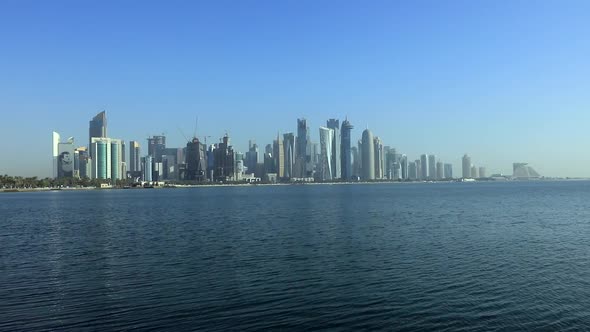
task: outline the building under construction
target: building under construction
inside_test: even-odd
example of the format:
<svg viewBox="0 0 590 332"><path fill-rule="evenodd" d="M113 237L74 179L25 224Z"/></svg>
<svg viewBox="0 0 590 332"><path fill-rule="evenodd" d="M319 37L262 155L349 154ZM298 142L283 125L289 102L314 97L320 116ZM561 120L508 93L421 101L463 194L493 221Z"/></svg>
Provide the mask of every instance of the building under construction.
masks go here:
<svg viewBox="0 0 590 332"><path fill-rule="evenodd" d="M193 138L190 142L187 143L186 152L186 164L185 179L190 181L194 181L201 182L206 180L207 161L206 158L206 145L201 143L197 138Z"/></svg>

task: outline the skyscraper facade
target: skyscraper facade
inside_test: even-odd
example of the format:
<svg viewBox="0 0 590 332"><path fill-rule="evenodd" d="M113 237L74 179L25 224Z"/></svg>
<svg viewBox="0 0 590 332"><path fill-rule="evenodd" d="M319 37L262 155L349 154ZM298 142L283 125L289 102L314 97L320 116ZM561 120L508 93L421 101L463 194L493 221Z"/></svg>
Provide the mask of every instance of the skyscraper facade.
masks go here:
<svg viewBox="0 0 590 332"><path fill-rule="evenodd" d="M401 175L403 180L408 180L409 178L408 163L408 159L406 155L404 154L402 154L400 164L401 162Z"/></svg>
<svg viewBox="0 0 590 332"><path fill-rule="evenodd" d="M284 145L280 135L281 134L277 134L277 138L273 143L273 156L275 160L275 163L277 175L279 179L281 179L285 177L285 160Z"/></svg>
<svg viewBox="0 0 590 332"><path fill-rule="evenodd" d="M342 178L346 180L350 180L353 176L353 161L351 141L351 136L353 127L347 119L345 119L342 124L341 131L341 166Z"/></svg>
<svg viewBox="0 0 590 332"><path fill-rule="evenodd" d="M415 161L413 162L409 162L408 165L408 179L411 180L417 180L418 178L418 171L416 162Z"/></svg>
<svg viewBox="0 0 590 332"><path fill-rule="evenodd" d="M93 144L92 143L92 138L104 138L108 137L107 132L107 124L106 111L102 111L95 116L89 123L89 145ZM92 152L91 148L91 157L93 157Z"/></svg>
<svg viewBox="0 0 590 332"><path fill-rule="evenodd" d="M471 159L467 154L463 154L465 155L462 158L462 177L465 178L471 178Z"/></svg>
<svg viewBox="0 0 590 332"><path fill-rule="evenodd" d="M235 179L234 151L230 143L230 137L226 134L222 139L222 140L214 151L214 179L217 181L227 181Z"/></svg>
<svg viewBox="0 0 590 332"><path fill-rule="evenodd" d="M432 155L428 155L428 178L431 180L435 180L436 178L437 173L436 170L436 156L431 154Z"/></svg>
<svg viewBox="0 0 590 332"><path fill-rule="evenodd" d="M301 178L305 177L309 177L311 172L311 151L311 147L309 146L310 140L310 134L306 119L302 118L297 120L297 140L296 144L295 165L295 170L296 176Z"/></svg>
<svg viewBox="0 0 590 332"><path fill-rule="evenodd" d="M472 166L471 168L470 175L471 178L475 179L479 178L478 174L478 170L476 166Z"/></svg>
<svg viewBox="0 0 590 332"><path fill-rule="evenodd" d="M57 178L58 176L58 162L59 152L60 134L54 131L52 134L52 159L53 173L52 171L53 178Z"/></svg>
<svg viewBox="0 0 590 332"><path fill-rule="evenodd" d="M453 179L452 164L448 164L444 164L444 178L447 179Z"/></svg>
<svg viewBox="0 0 590 332"><path fill-rule="evenodd" d="M428 180L429 178L429 168L430 170L428 156L429 155L423 154L420 159L421 177L422 180Z"/></svg>
<svg viewBox="0 0 590 332"><path fill-rule="evenodd" d="M190 181L194 181L201 182L207 180L207 148L204 143L203 145L197 138L193 138L193 140L187 143L186 150L186 164L185 179Z"/></svg>
<svg viewBox="0 0 590 332"><path fill-rule="evenodd" d="M479 175L478 173L479 178L485 178L486 176L486 168L484 167L479 167L479 173L478 171Z"/></svg>
<svg viewBox="0 0 590 332"><path fill-rule="evenodd" d="M444 177L444 167L442 162L441 161L437 161L439 162L436 162L436 180L442 180Z"/></svg>
<svg viewBox="0 0 590 332"><path fill-rule="evenodd" d="M125 178L125 169L124 164L122 161L122 151L121 146L122 140L109 138L98 138L94 137L91 141L91 154L95 156L92 160L92 166L93 178L100 179L109 179L113 181Z"/></svg>
<svg viewBox="0 0 590 332"><path fill-rule="evenodd" d="M284 173L285 171L284 177L289 179L295 177L294 173L295 153L295 137L293 133L287 133L283 135L283 143L285 166Z"/></svg>
<svg viewBox="0 0 590 332"><path fill-rule="evenodd" d="M375 180L375 144L374 140L373 135L369 129L366 129L362 135L362 179L366 181Z"/></svg>
<svg viewBox="0 0 590 332"><path fill-rule="evenodd" d="M157 163L161 163L163 159L164 151L166 148L166 137L163 135L154 135L148 139L148 155L152 156L153 162Z"/></svg>
<svg viewBox="0 0 590 332"><path fill-rule="evenodd" d="M327 122L327 128L333 129L332 150L331 155L332 175L332 179L339 179L342 177L342 173L341 166L342 168L341 153L341 142L340 121L336 119L329 119Z"/></svg>
<svg viewBox="0 0 590 332"><path fill-rule="evenodd" d="M128 166L129 171L133 172L137 172L141 171L141 155L140 146L139 142L135 141L130 141L129 146L129 168Z"/></svg>
<svg viewBox="0 0 590 332"><path fill-rule="evenodd" d="M320 157L318 173L318 178L322 181L326 181L334 179L333 174L333 152L334 130L330 128L324 127L319 127L320 143Z"/></svg>
<svg viewBox="0 0 590 332"><path fill-rule="evenodd" d="M384 156L384 148L382 140L378 137L375 137L373 142L374 146L374 168L375 166L374 177L376 179L383 179L384 177L384 167L385 163Z"/></svg>

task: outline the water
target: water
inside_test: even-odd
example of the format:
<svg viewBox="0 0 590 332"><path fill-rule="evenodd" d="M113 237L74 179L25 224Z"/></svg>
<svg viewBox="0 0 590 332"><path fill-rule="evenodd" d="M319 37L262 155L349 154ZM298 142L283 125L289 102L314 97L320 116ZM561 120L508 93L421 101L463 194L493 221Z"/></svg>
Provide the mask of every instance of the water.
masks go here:
<svg viewBox="0 0 590 332"><path fill-rule="evenodd" d="M192 330L225 331L282 330L466 330L590 330L590 182L535 182L527 183L476 183L290 186L26 193L0 194L0 331L26 330Z"/></svg>

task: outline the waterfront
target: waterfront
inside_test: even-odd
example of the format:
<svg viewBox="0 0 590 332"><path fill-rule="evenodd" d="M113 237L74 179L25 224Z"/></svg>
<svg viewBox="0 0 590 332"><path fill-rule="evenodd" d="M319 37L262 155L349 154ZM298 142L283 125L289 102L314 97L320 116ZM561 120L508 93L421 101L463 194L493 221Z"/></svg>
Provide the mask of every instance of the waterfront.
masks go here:
<svg viewBox="0 0 590 332"><path fill-rule="evenodd" d="M519 330L528 329L571 330L590 329L590 181L567 182L427 183L358 185L216 187L151 190L100 190L2 194L0 198L1 227L0 330L77 330L148 329L177 330L419 330Z"/></svg>

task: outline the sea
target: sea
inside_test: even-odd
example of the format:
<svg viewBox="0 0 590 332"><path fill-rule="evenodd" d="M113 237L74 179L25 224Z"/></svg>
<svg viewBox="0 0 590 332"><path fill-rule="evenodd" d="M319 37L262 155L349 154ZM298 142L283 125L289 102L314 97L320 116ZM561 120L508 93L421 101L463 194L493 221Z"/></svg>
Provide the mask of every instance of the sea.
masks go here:
<svg viewBox="0 0 590 332"><path fill-rule="evenodd" d="M507 182L254 186L119 190L88 190L18 193L0 193L0 331L569 331L590 330L590 181Z"/></svg>

